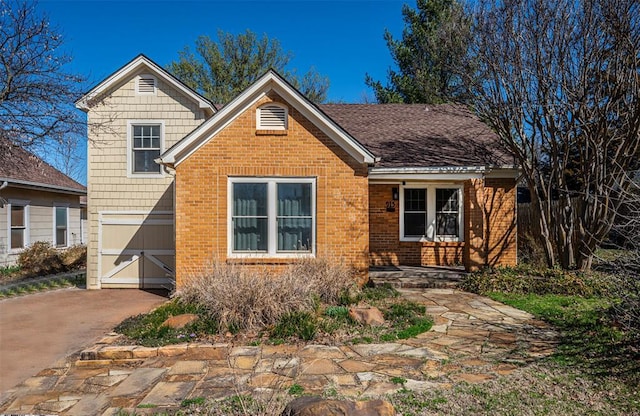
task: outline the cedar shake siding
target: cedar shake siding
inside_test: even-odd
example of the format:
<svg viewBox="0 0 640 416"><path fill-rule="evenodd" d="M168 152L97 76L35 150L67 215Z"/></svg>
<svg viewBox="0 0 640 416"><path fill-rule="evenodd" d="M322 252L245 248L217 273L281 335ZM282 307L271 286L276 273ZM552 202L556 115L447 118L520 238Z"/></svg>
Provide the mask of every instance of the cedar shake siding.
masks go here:
<svg viewBox="0 0 640 416"><path fill-rule="evenodd" d="M368 246L369 242L368 213L367 166L357 162L309 121L272 92L246 109L229 124L176 167L176 244L179 249L176 256L176 285L179 289L185 277L194 276L205 271L208 263L213 260L245 264L282 265L291 262L291 258L228 258L229 217L228 208L228 180L232 177L316 178L316 195L315 221L316 225L315 251L316 257L336 259L353 266L364 276L368 269ZM267 102L276 102L288 107L288 127L286 131L261 131L256 129L256 109Z"/></svg>
<svg viewBox="0 0 640 416"><path fill-rule="evenodd" d="M161 151L165 150L181 139L205 120L205 113L198 105L161 78L157 76L157 93L153 95L141 95L136 93L136 75L150 73L145 68L134 73L93 100L87 116L89 126L88 165L88 213L89 231L87 277L88 287L93 288L99 287L98 276L98 249L99 213L103 211L173 212L173 176L165 172L162 177L130 177L128 165L130 154L127 146L128 124L132 119L164 123L164 141Z"/></svg>

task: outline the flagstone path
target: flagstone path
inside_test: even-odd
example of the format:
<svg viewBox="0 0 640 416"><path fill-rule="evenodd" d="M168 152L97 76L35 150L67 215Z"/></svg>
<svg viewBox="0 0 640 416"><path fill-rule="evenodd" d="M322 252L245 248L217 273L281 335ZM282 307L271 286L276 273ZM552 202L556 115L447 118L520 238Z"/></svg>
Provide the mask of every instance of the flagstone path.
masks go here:
<svg viewBox="0 0 640 416"><path fill-rule="evenodd" d="M405 379L404 388L418 390L449 386L460 381L478 383L517 371L519 367L553 353L559 336L556 331L524 312L484 297L452 289L400 289L402 297L424 304L435 322L431 330L414 338L393 343L332 346L319 345L237 346L225 344L185 344L155 348L111 345L117 337L113 334L79 355L59 362L14 388L0 407L0 412L78 415L112 415L123 409L139 414L179 408L184 399L197 397L218 398L244 393L272 396L295 384L303 387L305 393L322 393L330 389L341 395L356 397L377 397L402 389L399 378ZM139 405L158 406L146 410Z"/></svg>

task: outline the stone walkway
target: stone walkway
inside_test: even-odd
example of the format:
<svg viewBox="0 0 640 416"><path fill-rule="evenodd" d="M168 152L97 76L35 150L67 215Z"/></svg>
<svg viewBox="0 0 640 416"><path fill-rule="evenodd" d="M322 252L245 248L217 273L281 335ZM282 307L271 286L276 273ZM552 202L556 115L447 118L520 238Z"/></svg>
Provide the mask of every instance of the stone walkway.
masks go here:
<svg viewBox="0 0 640 416"><path fill-rule="evenodd" d="M393 383L395 377L406 378L405 389L419 390L450 386L459 381L478 383L517 371L519 367L553 353L558 338L556 332L527 313L480 296L452 289L401 289L401 293L407 299L424 304L435 320L432 330L415 338L394 343L346 345L337 347L320 345L236 346L225 344L186 344L156 348L111 346L116 336L108 336L95 346L46 369L9 392L8 398L0 406L0 412L78 415L112 415L123 409L138 413L176 410L184 399L197 397L220 398L245 392L270 397L296 384L304 388L304 393L322 393L330 389L342 395L356 397L376 397L397 391L403 386ZM146 404L158 407L145 410Z"/></svg>

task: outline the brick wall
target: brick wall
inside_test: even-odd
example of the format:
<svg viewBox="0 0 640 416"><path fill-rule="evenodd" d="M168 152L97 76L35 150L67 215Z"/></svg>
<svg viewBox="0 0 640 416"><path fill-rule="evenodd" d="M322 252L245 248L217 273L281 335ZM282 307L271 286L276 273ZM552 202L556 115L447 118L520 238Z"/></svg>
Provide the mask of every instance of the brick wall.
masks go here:
<svg viewBox="0 0 640 416"><path fill-rule="evenodd" d="M183 277L200 273L209 261L227 261L228 228L227 197L229 176L316 177L316 252L318 257L332 257L352 265L365 274L368 269L368 212L367 167L356 162L342 149L289 105L288 134L271 134L277 132L256 132L256 108L267 102L275 101L286 104L274 93L264 97L240 115L219 133L176 167L176 246L180 247L176 256L176 283L179 288ZM264 260L240 260L278 269L288 260Z"/></svg>
<svg viewBox="0 0 640 416"><path fill-rule="evenodd" d="M426 265L451 265L462 264L464 243L454 242L399 242L399 218L400 212L398 200L394 212L387 212L386 207L386 202L391 200L392 188L399 185L375 185L369 185L369 213L370 235L370 259L371 265L411 265L415 266Z"/></svg>
<svg viewBox="0 0 640 416"><path fill-rule="evenodd" d="M471 179L464 182L463 198L464 210L464 242L400 242L399 224L400 208L397 200L395 211L389 212L386 208L386 202L391 200L392 188L400 185L386 184L369 184L370 263L372 265L435 265L442 266L463 264L467 270L476 270L487 265L512 265L516 264L515 179Z"/></svg>

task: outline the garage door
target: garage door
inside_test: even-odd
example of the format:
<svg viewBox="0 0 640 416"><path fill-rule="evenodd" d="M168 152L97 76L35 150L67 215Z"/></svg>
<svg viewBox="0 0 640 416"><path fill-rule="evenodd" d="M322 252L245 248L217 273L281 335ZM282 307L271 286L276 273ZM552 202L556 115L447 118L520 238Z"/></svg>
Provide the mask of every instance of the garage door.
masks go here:
<svg viewBox="0 0 640 416"><path fill-rule="evenodd" d="M150 213L128 212L104 212L99 214L99 247L98 272L102 288L124 288L131 287L144 288L173 287L175 263L173 216L171 212Z"/></svg>

